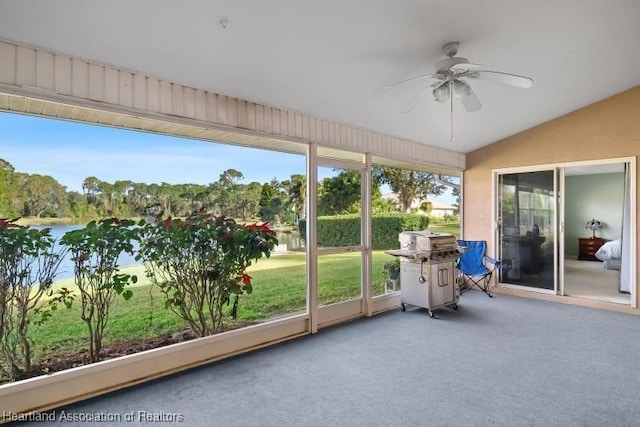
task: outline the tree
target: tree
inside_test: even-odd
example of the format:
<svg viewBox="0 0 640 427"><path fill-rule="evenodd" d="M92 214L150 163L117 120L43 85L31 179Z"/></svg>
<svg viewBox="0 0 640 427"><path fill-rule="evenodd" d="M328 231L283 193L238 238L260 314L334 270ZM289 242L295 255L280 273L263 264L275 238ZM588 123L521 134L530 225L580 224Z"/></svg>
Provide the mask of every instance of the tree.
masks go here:
<svg viewBox="0 0 640 427"><path fill-rule="evenodd" d="M279 220L284 223L291 224L296 224L298 219L298 214L297 209L292 200L290 194L292 194L292 188L294 184L291 180L283 180L278 183L276 190L277 194L276 196L281 200L282 204L279 210ZM302 205L302 210L304 213L304 205Z"/></svg>
<svg viewBox="0 0 640 427"><path fill-rule="evenodd" d="M95 203L99 189L99 185L100 181L97 177L91 176L84 179L82 186L83 192L89 203Z"/></svg>
<svg viewBox="0 0 640 427"><path fill-rule="evenodd" d="M271 183L265 183L262 185L260 198L259 203L259 215L263 221L270 221L273 217L273 213L271 210L271 200L275 197L276 193L276 189L273 184L273 179Z"/></svg>
<svg viewBox="0 0 640 427"><path fill-rule="evenodd" d="M397 212L397 207L393 201L381 198L382 197L372 198L372 213L377 214L385 214L390 213Z"/></svg>
<svg viewBox="0 0 640 427"><path fill-rule="evenodd" d="M12 217L17 215L17 213L13 206L13 200L15 196L15 169L10 163L0 158L0 217Z"/></svg>
<svg viewBox="0 0 640 427"><path fill-rule="evenodd" d="M148 204L149 197L146 183L132 183L131 188L128 199L128 202L134 212L141 216Z"/></svg>
<svg viewBox="0 0 640 427"><path fill-rule="evenodd" d="M280 223L282 215L284 206L284 201L280 196L276 195L270 199L269 203L263 210L263 219L271 222Z"/></svg>
<svg viewBox="0 0 640 427"><path fill-rule="evenodd" d="M305 217L306 197L306 176L299 174L291 175L290 180L291 184L289 188L288 196L297 217L293 219L297 224L297 219L303 218Z"/></svg>
<svg viewBox="0 0 640 427"><path fill-rule="evenodd" d="M22 214L26 216L35 216L39 218L46 212L52 215L60 215L65 213L67 206L66 188L56 181L52 176L45 175L17 173L17 184L23 201Z"/></svg>
<svg viewBox="0 0 640 427"><path fill-rule="evenodd" d="M236 185L244 178L243 174L239 171L235 169L228 169L220 174L219 181L221 185L229 187Z"/></svg>
<svg viewBox="0 0 640 427"><path fill-rule="evenodd" d="M149 184L147 187L148 196L148 201L147 206L159 211L154 214L163 216L171 214L170 209L170 198L163 187L164 187L168 184L164 182L159 185L155 183Z"/></svg>
<svg viewBox="0 0 640 427"><path fill-rule="evenodd" d="M77 192L73 191L71 192L67 192L67 203L69 207L69 212L72 217L79 220L83 222L98 218L99 216L96 209L94 205L88 203L85 196Z"/></svg>
<svg viewBox="0 0 640 427"><path fill-rule="evenodd" d="M280 222L283 220L291 221L289 198L288 193L290 185L289 181L279 182L275 177L268 183L263 184L259 204L259 212L260 216L263 221L271 221Z"/></svg>
<svg viewBox="0 0 640 427"><path fill-rule="evenodd" d="M221 212L229 216L236 216L240 214L241 210L238 199L240 187L240 182L243 178L243 174L239 171L235 169L228 169L221 173L218 181L219 189L218 205L220 206Z"/></svg>
<svg viewBox="0 0 640 427"><path fill-rule="evenodd" d="M460 181L459 177L455 176L442 175L438 175L436 179L437 183L446 187L451 187L451 194L456 197L456 202L452 205L459 207L460 205Z"/></svg>
<svg viewBox="0 0 640 427"><path fill-rule="evenodd" d="M118 216L127 217L134 215L134 212L131 208L128 203L129 196L132 190L133 181L128 180L118 180L114 182L112 189L113 199L113 214Z"/></svg>
<svg viewBox="0 0 640 427"><path fill-rule="evenodd" d="M113 209L114 205L113 200L114 186L107 182L103 181L99 181L98 186L98 195L96 203L101 210L102 216L111 216L114 214Z"/></svg>
<svg viewBox="0 0 640 427"><path fill-rule="evenodd" d="M241 212L242 219L245 220L249 217L256 218L259 213L259 206L262 189L262 185L258 182L255 181L243 187L239 197L239 205Z"/></svg>
<svg viewBox="0 0 640 427"><path fill-rule="evenodd" d="M205 190L200 193L196 196L196 200L203 206L209 210L214 213L220 213L220 209L219 198L221 191L220 184L217 182L208 184Z"/></svg>
<svg viewBox="0 0 640 427"><path fill-rule="evenodd" d="M318 211L318 215L331 215L360 212L361 188L361 175L359 171L343 170L337 176L322 179L321 188L319 192Z"/></svg>
<svg viewBox="0 0 640 427"><path fill-rule="evenodd" d="M441 195L444 191L445 187L436 183L436 175L431 173L402 169L386 167L374 167L372 172L373 180L381 185L385 184L389 185L392 191L397 194L402 212L409 212L412 201L416 198L426 198L430 195Z"/></svg>
<svg viewBox="0 0 640 427"><path fill-rule="evenodd" d="M200 206L199 201L199 195L203 193L206 189L206 186L201 184L183 184L179 185L180 191L179 197L184 203L188 205L188 210L179 212L177 216L186 216L194 211L198 207Z"/></svg>

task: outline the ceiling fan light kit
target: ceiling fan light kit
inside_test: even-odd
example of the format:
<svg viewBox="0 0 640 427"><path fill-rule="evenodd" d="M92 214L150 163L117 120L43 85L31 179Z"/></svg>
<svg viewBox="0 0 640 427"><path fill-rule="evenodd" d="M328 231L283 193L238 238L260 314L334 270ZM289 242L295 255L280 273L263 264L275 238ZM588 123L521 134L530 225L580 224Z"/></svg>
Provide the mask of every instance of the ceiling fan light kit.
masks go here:
<svg viewBox="0 0 640 427"><path fill-rule="evenodd" d="M454 94L455 98L460 99L464 99L472 95L469 85L464 82L460 80L454 80L453 82Z"/></svg>
<svg viewBox="0 0 640 427"><path fill-rule="evenodd" d="M449 83L445 82L438 86L433 90L433 94L436 100L443 103L448 101L449 100L450 92Z"/></svg>
<svg viewBox="0 0 640 427"><path fill-rule="evenodd" d="M385 88L392 88L410 82L425 79L437 79L430 87L434 87L432 93L435 100L441 103L450 103L451 128L451 141L453 141L453 98L460 100L467 112L473 112L479 110L482 105L469 84L465 79L473 79L488 80L520 88L530 88L533 84L533 80L527 77L499 71L484 70L481 65L471 63L465 58L456 56L459 46L459 42L450 42L441 47L441 51L447 57L435 63L435 73L422 75L400 81ZM401 110L408 113L417 105L419 98L427 91L422 90Z"/></svg>

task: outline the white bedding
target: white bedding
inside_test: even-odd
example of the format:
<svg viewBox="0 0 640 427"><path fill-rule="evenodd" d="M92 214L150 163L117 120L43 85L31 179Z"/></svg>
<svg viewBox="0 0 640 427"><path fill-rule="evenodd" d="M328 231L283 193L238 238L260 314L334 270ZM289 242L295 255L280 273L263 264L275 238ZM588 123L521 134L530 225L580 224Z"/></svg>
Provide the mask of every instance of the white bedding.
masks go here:
<svg viewBox="0 0 640 427"><path fill-rule="evenodd" d="M608 260L612 258L621 258L621 239L617 239L612 241L607 242L602 246L598 250L595 255L599 260L604 261Z"/></svg>
<svg viewBox="0 0 640 427"><path fill-rule="evenodd" d="M621 242L620 238L606 243L594 254L597 258L604 262L603 266L605 269L616 270L621 270L622 259ZM623 292L630 293L630 282L620 277L620 291Z"/></svg>

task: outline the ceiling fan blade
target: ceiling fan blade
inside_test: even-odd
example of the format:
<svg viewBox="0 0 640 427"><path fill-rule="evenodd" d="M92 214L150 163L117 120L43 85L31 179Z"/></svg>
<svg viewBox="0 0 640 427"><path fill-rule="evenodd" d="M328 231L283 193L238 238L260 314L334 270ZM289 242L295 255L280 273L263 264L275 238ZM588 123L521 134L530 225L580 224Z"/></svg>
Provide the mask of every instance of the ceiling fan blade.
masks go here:
<svg viewBox="0 0 640 427"><path fill-rule="evenodd" d="M503 72L484 70L477 70L464 77L475 78L485 80L489 80L521 88L529 88L533 86L533 81L531 78Z"/></svg>
<svg viewBox="0 0 640 427"><path fill-rule="evenodd" d="M452 70L465 71L481 68L483 67L482 65L478 64L470 63L467 62L463 63L457 64L451 67Z"/></svg>
<svg viewBox="0 0 640 427"><path fill-rule="evenodd" d="M462 103L464 107L467 112L472 112L476 111L480 109L482 105L474 92L469 85L467 85L468 91L462 99Z"/></svg>
<svg viewBox="0 0 640 427"><path fill-rule="evenodd" d="M413 97L407 102L401 111L404 114L411 112L416 106L421 98L423 97L426 92L431 90L430 86L425 87L421 90Z"/></svg>
<svg viewBox="0 0 640 427"><path fill-rule="evenodd" d="M406 83L423 79L428 78L433 78L438 76L435 74L426 74L403 80L398 82L391 85L385 87L384 89L389 89Z"/></svg>

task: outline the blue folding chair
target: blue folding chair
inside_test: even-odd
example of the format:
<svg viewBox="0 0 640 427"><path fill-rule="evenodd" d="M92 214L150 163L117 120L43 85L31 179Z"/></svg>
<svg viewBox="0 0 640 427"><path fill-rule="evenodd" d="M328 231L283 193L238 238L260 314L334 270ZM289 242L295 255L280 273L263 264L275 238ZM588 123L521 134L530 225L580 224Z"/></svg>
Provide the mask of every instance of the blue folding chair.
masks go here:
<svg viewBox="0 0 640 427"><path fill-rule="evenodd" d="M486 241L457 240L459 247L464 248L458 263L458 277L461 294L474 286L476 286L490 297L493 297L489 291L489 287L493 272L501 268L501 261L495 259L485 255L486 249Z"/></svg>

